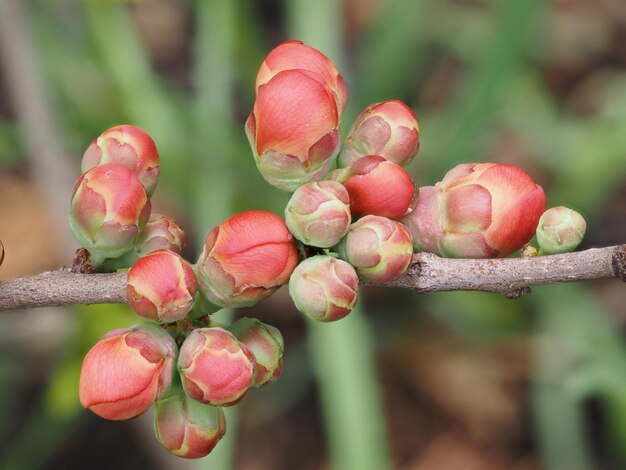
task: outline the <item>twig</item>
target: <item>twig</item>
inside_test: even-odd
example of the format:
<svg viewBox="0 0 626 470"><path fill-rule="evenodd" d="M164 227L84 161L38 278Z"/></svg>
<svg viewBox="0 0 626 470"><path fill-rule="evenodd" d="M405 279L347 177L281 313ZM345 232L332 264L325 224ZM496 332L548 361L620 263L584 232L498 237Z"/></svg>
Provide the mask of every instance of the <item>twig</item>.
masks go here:
<svg viewBox="0 0 626 470"><path fill-rule="evenodd" d="M409 271L397 279L378 286L407 288L422 293L445 291L471 290L498 293L513 299L529 292L531 286L563 282L616 278L626 282L626 244L559 255L522 258L496 259L448 259L425 253L415 254ZM24 308L75 304L126 303L126 273L98 274L76 274L66 268L29 277L0 281L0 311Z"/></svg>

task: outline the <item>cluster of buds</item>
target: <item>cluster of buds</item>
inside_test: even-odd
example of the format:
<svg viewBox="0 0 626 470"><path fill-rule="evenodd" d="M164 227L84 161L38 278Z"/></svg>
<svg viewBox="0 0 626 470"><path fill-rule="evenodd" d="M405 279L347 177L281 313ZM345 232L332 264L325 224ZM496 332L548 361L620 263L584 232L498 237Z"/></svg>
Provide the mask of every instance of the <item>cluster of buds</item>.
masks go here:
<svg viewBox="0 0 626 470"><path fill-rule="evenodd" d="M157 151L153 141L142 129L123 125L108 130L92 143L83 157L83 174L75 185L69 221L77 240L89 251L93 264L107 270L132 265L128 271L127 294L129 306L149 323L110 332L85 355L80 382L80 403L103 418L116 420L133 418L155 405L155 435L166 449L176 455L192 459L209 454L227 430L222 407L237 404L249 390L273 383L282 373L284 342L279 330L252 318L242 318L229 325L215 323L210 314L220 309L252 306L286 284L297 310L316 321L331 322L346 317L356 306L360 280L384 284L406 273L416 251L427 251L441 256L478 258L508 256L524 246L526 256L537 251L527 243L536 232L541 255L574 250L584 234L585 222L578 213L560 206L545 212L545 193L527 174L513 165L486 163L457 165L437 184L416 189L405 167L419 150L419 125L414 112L397 99L369 105L356 119L334 169L340 149L339 119L347 103L347 86L332 62L322 53L295 40L280 45L265 58L256 79L256 100L245 129L261 176L276 187L293 193L285 209L285 219L267 211L251 210L231 217L210 230L197 262L193 266L181 257L186 235L175 222L162 215L150 215L150 197L155 189L159 168Z"/></svg>
<svg viewBox="0 0 626 470"><path fill-rule="evenodd" d="M81 404L106 420L123 420L135 417L155 405L155 436L169 452L182 457L195 458L207 455L226 432L226 424L221 407L235 405L250 389L270 384L281 375L284 344L280 331L257 320L245 318L226 326L215 324L205 310L209 302L219 307L251 305L287 282L299 259L295 241L280 217L265 211L250 211L228 219L210 232L197 265L193 266L180 256L185 244L185 233L170 217L150 213L150 198L155 188L159 169L158 156L154 143L145 131L133 126L118 126L105 132L89 146L83 159L83 174L76 184L70 212L70 224L77 239L89 253L92 265L104 271L129 267L127 278L127 302L134 312L150 322L109 332L86 355L82 367L79 390Z"/></svg>

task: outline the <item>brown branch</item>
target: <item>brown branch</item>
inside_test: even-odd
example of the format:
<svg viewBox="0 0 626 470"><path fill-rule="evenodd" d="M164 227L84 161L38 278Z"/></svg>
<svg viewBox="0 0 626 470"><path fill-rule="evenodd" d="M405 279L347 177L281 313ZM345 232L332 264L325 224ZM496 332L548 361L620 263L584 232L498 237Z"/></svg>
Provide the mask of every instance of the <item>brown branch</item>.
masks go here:
<svg viewBox="0 0 626 470"><path fill-rule="evenodd" d="M425 253L415 254L408 272L395 280L378 286L407 288L422 293L442 291L472 290L496 293L515 298L527 293L532 286L563 282L616 278L626 282L626 244L559 255L522 258L494 259L448 259ZM0 281L0 311L24 308L76 304L115 303L126 303L126 273L100 274L72 274L68 268L29 277Z"/></svg>

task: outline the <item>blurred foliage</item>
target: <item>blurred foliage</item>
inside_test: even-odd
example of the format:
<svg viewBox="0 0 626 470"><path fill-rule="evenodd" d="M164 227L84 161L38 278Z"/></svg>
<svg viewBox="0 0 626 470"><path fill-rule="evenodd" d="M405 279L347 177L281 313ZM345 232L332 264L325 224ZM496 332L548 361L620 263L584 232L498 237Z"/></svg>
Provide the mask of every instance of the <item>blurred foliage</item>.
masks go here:
<svg viewBox="0 0 626 470"><path fill-rule="evenodd" d="M180 215L195 241L190 257L213 225L237 211L255 208L281 212L288 196L270 188L256 171L242 126L252 105L254 76L266 52L286 37L303 38L333 58L349 82L351 98L341 126L345 133L364 105L385 99L404 99L421 117L421 152L409 168L418 184L433 184L458 162L497 161L521 165L545 187L550 205L568 205L584 213L591 228L586 245L626 242L626 148L626 57L622 51L626 28L626 13L620 1L586 2L582 0L356 0L308 2L304 0L138 0L133 2L96 0L30 0L25 8L27 29L36 41L38 57L63 134L62 140L75 166L88 143L106 128L124 121L139 125L151 132L162 155L162 179L156 201ZM626 359L623 335L626 299L623 288L613 290L594 284L537 288L528 298L513 301L487 294L454 293L425 296L394 292L365 294L360 311L338 325L315 325L307 348L303 321L285 318L294 311L284 299L269 303L288 340L285 375L280 384L248 399L250 403L215 462L198 461L197 468L230 468L264 458L258 468L293 468L294 455L273 457L235 445L256 429L249 421L276 422L296 433L283 417L307 414L306 403L321 404L330 442L315 445L316 413L307 424L311 444L303 468L326 468L327 452L335 469L441 468L457 457L480 468L510 468L521 459L530 468L573 469L626 466ZM28 362L29 349L21 348L22 362L0 361L0 434L8 436L9 425L19 430L0 447L13 447L0 468L40 466L65 444L62 428L71 436L85 419L76 402L77 375L83 354L104 331L134 320L120 307L80 307L70 339L56 351L50 371L36 379L47 391L35 395L39 411L19 425L20 391L33 379L27 370L13 365ZM471 429L498 407L485 396L485 409L467 411L473 389L497 391L507 379L482 355L515 346L521 337L530 356L522 358L522 386L506 396L520 416L503 422L523 428L495 457L481 439L491 440ZM6 84L0 83L0 165L23 171L23 148ZM460 342L470 358L480 358L457 367L454 356L413 357L414 352L436 354L432 341L440 341L449 355ZM4 354L13 324L0 317L0 350ZM462 440L446 435L461 423ZM427 361L450 367L432 372ZM33 443L42 443L37 455L28 455ZM385 380L377 384L374 365ZM280 438L269 442L279 450ZM262 398L276 392L276 400Z"/></svg>

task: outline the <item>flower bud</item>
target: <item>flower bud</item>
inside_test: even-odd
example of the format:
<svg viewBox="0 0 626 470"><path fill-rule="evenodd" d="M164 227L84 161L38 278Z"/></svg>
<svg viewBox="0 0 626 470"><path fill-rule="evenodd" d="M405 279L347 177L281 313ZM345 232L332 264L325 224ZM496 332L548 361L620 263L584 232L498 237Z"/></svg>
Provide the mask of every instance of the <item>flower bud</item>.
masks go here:
<svg viewBox="0 0 626 470"><path fill-rule="evenodd" d="M230 332L253 353L256 364L252 386L258 387L270 384L277 380L282 373L284 344L282 335L278 329L270 325L263 323L257 319L244 317L236 321L228 327Z"/></svg>
<svg viewBox="0 0 626 470"><path fill-rule="evenodd" d="M279 73L264 85L260 86L253 110L246 123L246 131L258 169L264 178L272 185L282 190L293 191L303 184L322 179L329 171L339 150L340 138L338 130L339 116L334 97L330 89L314 73L300 70L287 70Z"/></svg>
<svg viewBox="0 0 626 470"><path fill-rule="evenodd" d="M417 154L419 147L419 125L416 117L412 109L402 102L397 100L390 100L370 105L357 117L348 136L345 148L339 158L340 166L349 166L355 163L358 159L368 155L379 155L402 166L407 165Z"/></svg>
<svg viewBox="0 0 626 470"><path fill-rule="evenodd" d="M540 249L540 254L556 254L570 252L574 250L579 245L583 238L586 230L586 221L579 213L571 209L561 206L548 209L540 218L536 232L537 239Z"/></svg>
<svg viewBox="0 0 626 470"><path fill-rule="evenodd" d="M351 224L347 234L338 246L340 257L355 267L358 275L375 282L386 282L398 277L407 270L411 262L413 251L411 235L408 229L400 223L384 217L368 215Z"/></svg>
<svg viewBox="0 0 626 470"><path fill-rule="evenodd" d="M298 254L295 241L281 217L266 211L248 211L230 218L220 224L209 233L196 267L199 288L208 300L214 304L225 307L238 307L249 306L270 295L279 287L287 282L298 261Z"/></svg>
<svg viewBox="0 0 626 470"><path fill-rule="evenodd" d="M181 346L178 362L178 367L185 392L193 399L212 405L227 406L234 404L241 399L253 382L255 366L254 354L231 333L221 328L200 328L192 331Z"/></svg>
<svg viewBox="0 0 626 470"><path fill-rule="evenodd" d="M187 242L185 234L181 227L171 218L167 216L159 214L152 214L144 227L141 231L135 244L135 250L140 257L161 249L171 251L178 254L181 254Z"/></svg>
<svg viewBox="0 0 626 470"><path fill-rule="evenodd" d="M177 254L164 250L159 250L141 258L128 270L127 291L128 304L137 314L146 318L160 322L173 322L184 318L192 308L197 285L196 276L191 266Z"/></svg>
<svg viewBox="0 0 626 470"><path fill-rule="evenodd" d="M315 320L323 322L330 322L338 320L349 314L357 303L358 277L354 268L348 263L340 259L325 255L318 255L305 260L296 267L290 279L289 286L289 293L299 311Z"/></svg>
<svg viewBox="0 0 626 470"><path fill-rule="evenodd" d="M90 252L92 261L95 265L99 265L107 258L115 258L130 250L150 215L150 203L144 189L134 174L125 166L114 162L97 166L80 176L75 185L71 203L69 218L70 227L76 239Z"/></svg>
<svg viewBox="0 0 626 470"><path fill-rule="evenodd" d="M79 388L79 395L81 404L103 418L113 420L123 420L135 417L145 411L167 390L171 383L176 347L174 340L162 328L152 324L145 324L126 329L114 330L105 335L86 355L82 365Z"/></svg>
<svg viewBox="0 0 626 470"><path fill-rule="evenodd" d="M336 174L346 188L350 196L350 209L353 216L357 217L365 215L377 215L390 218L399 218L406 214L410 206L415 193L415 187L409 174L399 165L376 155L370 155L360 159L346 172Z"/></svg>
<svg viewBox="0 0 626 470"><path fill-rule="evenodd" d="M506 256L520 249L532 237L545 204L544 190L538 185L522 170L512 165L491 163L460 164L447 173L443 180L435 185L420 188L411 212L401 220L412 232L415 251L424 251L434 253L440 256L458 258L485 258Z"/></svg>
<svg viewBox="0 0 626 470"><path fill-rule="evenodd" d="M321 81L331 89L336 102L338 113L341 114L347 103L348 97L347 85L331 60L319 51L296 40L284 42L275 48L267 55L258 72L254 89L258 92L260 87L268 82L279 73L286 70L300 70L312 72Z"/></svg>
<svg viewBox="0 0 626 470"><path fill-rule="evenodd" d="M174 455L185 458L200 458L209 454L224 435L226 430L226 421L222 408L204 404L190 398L178 387L155 403L155 413L154 417L155 435L164 448Z"/></svg>
<svg viewBox="0 0 626 470"><path fill-rule="evenodd" d="M297 189L292 196L285 209L285 222L291 233L299 240L308 245L323 248L334 246L345 234L351 221L350 206L350 199L346 188L341 184L335 181L321 181L306 184Z"/></svg>
<svg viewBox="0 0 626 470"><path fill-rule="evenodd" d="M157 184L160 168L158 151L154 142L147 132L138 127L130 125L118 125L107 130L91 143L83 156L81 169L83 173L98 165L106 163L119 163L130 169L137 177L145 189L148 196L152 195Z"/></svg>

